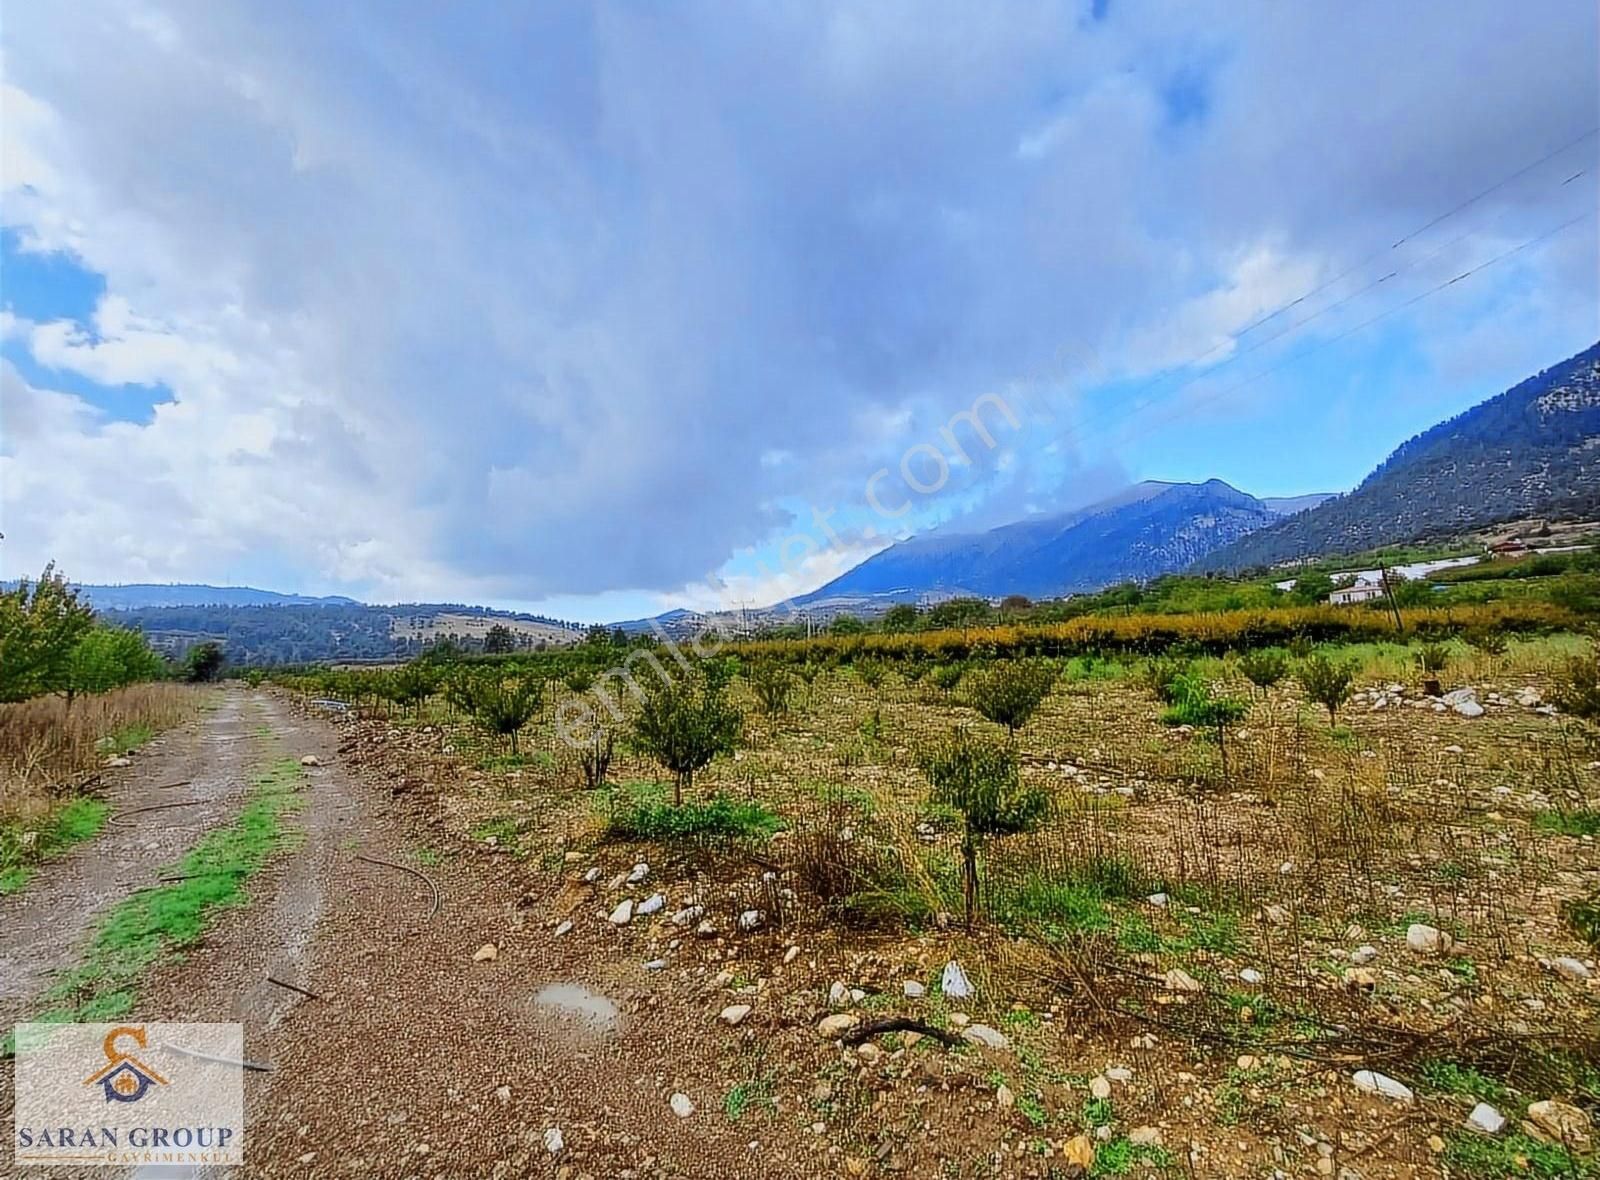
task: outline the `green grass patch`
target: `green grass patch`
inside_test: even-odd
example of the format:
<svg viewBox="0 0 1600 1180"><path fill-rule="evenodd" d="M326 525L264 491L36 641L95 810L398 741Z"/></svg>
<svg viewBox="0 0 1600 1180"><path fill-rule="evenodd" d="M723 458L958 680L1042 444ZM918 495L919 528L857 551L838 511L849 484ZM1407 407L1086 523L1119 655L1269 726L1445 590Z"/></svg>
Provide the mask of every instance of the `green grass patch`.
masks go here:
<svg viewBox="0 0 1600 1180"><path fill-rule="evenodd" d="M1053 870L1033 869L1017 877L990 882L988 903L992 918L1015 933L1028 933L1054 940L1073 932L1107 930L1114 924L1108 903L1147 895L1154 887L1133 862L1115 857L1064 866Z"/></svg>
<svg viewBox="0 0 1600 1180"><path fill-rule="evenodd" d="M112 908L101 923L83 961L45 993L46 1012L38 1020L93 1022L120 1018L133 1008L138 977L162 958L197 943L214 909L245 902L245 884L289 838L282 817L305 804L297 789L302 775L295 759L277 761L257 779L245 808L230 826L209 832L175 865L162 875L181 879L136 892Z"/></svg>
<svg viewBox="0 0 1600 1180"><path fill-rule="evenodd" d="M102 738L97 742L97 746L101 751L117 756L124 755L150 741L156 735L153 727L147 724L140 723L128 726Z"/></svg>
<svg viewBox="0 0 1600 1180"><path fill-rule="evenodd" d="M1542 1180L1583 1180L1600 1176L1600 1162L1576 1157L1558 1145L1542 1142L1520 1132L1500 1138L1491 1138L1469 1132L1459 1132L1449 1135L1443 1158L1463 1176L1493 1180L1510 1176L1530 1176Z"/></svg>
<svg viewBox="0 0 1600 1180"><path fill-rule="evenodd" d="M1576 934L1595 948L1600 949L1600 892L1587 899L1575 899L1567 901L1560 909L1564 921Z"/></svg>
<svg viewBox="0 0 1600 1180"><path fill-rule="evenodd" d="M1118 1176L1125 1175L1137 1166L1158 1169L1164 1171L1173 1167L1173 1159L1170 1152L1162 1146L1150 1144L1135 1144L1125 1137L1119 1137L1097 1146L1094 1163L1090 1172L1091 1176Z"/></svg>
<svg viewBox="0 0 1600 1180"><path fill-rule="evenodd" d="M720 794L706 800L686 801L680 805L672 803L662 788L654 784L635 784L621 789L626 794L620 801L614 793L608 798L612 808L607 825L607 834L613 838L667 843L680 840L731 838L767 839L784 825L781 818L760 804L750 800L740 800Z"/></svg>
<svg viewBox="0 0 1600 1180"><path fill-rule="evenodd" d="M0 896L19 891L33 875L37 865L98 834L103 827L110 810L109 804L87 796L68 799L36 822L11 821L0 825Z"/></svg>
<svg viewBox="0 0 1600 1180"><path fill-rule="evenodd" d="M729 1091L724 1100L724 1112L731 1121L737 1121L750 1111L776 1109L770 1078L757 1078L740 1082Z"/></svg>
<svg viewBox="0 0 1600 1180"><path fill-rule="evenodd" d="M1534 829L1542 832L1576 837L1600 835L1600 809L1553 809L1539 812L1533 817Z"/></svg>
<svg viewBox="0 0 1600 1180"><path fill-rule="evenodd" d="M1423 1062L1418 1071L1420 1080L1427 1088L1442 1093L1460 1096L1505 1107L1513 1101L1511 1091L1504 1083L1472 1067L1437 1059Z"/></svg>

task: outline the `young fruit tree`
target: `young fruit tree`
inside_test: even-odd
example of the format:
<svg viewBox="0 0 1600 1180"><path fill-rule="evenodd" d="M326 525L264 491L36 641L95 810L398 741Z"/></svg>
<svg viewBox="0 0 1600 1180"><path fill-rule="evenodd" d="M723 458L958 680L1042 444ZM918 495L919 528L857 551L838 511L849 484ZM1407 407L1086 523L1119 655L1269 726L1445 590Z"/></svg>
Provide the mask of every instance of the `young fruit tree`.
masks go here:
<svg viewBox="0 0 1600 1180"><path fill-rule="evenodd" d="M999 663L968 678L967 696L974 708L986 719L1005 726L1013 739L1020 728L1026 724L1049 694L1056 678L1055 670L1046 662L1033 660L1012 660Z"/></svg>
<svg viewBox="0 0 1600 1180"><path fill-rule="evenodd" d="M1240 658L1239 669L1248 681L1264 696L1286 676L1288 671L1288 660L1285 652L1278 648L1255 648L1244 653Z"/></svg>
<svg viewBox="0 0 1600 1180"><path fill-rule="evenodd" d="M1215 730L1218 744L1222 775L1227 778L1226 729L1243 719L1250 709L1247 701L1217 694L1210 683L1198 674L1191 672L1176 677L1172 683L1174 702L1161 714L1163 723L1169 725L1184 725Z"/></svg>
<svg viewBox="0 0 1600 1180"><path fill-rule="evenodd" d="M694 774L719 754L731 751L740 736L743 718L738 709L725 699L725 676L708 668L693 676L655 678L648 681L634 725L634 745L674 775L674 803L681 806L685 788L691 788Z"/></svg>
<svg viewBox="0 0 1600 1180"><path fill-rule="evenodd" d="M924 753L920 763L934 800L959 812L963 820L964 909L967 928L971 929L978 896L977 856L984 841L1033 829L1045 815L1048 801L1044 792L1036 787L1026 787L1021 783L1017 754L1010 744L978 738L959 728L946 741Z"/></svg>
<svg viewBox="0 0 1600 1180"><path fill-rule="evenodd" d="M72 652L93 625L93 613L51 564L46 567L36 584L24 579L9 590L0 591L0 702L19 701L65 688Z"/></svg>
<svg viewBox="0 0 1600 1180"><path fill-rule="evenodd" d="M543 681L532 677L503 678L492 676L464 676L453 683L450 689L451 699L463 707L479 727L503 739L508 738L512 755L519 754L519 731L539 712L543 697Z"/></svg>
<svg viewBox="0 0 1600 1180"><path fill-rule="evenodd" d="M1330 660L1326 655L1317 652L1310 655L1301 663L1296 675L1308 698L1326 708L1330 717L1330 725L1336 724L1337 709L1351 696L1354 673L1351 665Z"/></svg>

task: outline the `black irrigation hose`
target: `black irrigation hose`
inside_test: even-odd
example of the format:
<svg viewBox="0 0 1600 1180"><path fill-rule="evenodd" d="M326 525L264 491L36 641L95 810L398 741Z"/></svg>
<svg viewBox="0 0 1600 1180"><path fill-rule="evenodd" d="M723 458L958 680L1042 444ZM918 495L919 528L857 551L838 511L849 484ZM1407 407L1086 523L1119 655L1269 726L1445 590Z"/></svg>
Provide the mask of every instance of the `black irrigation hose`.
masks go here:
<svg viewBox="0 0 1600 1180"><path fill-rule="evenodd" d="M402 864L357 853L355 859L369 863L393 868L411 875L426 883L432 892L432 903L426 919L431 920L439 910L441 897L439 888L433 880L415 868Z"/></svg>

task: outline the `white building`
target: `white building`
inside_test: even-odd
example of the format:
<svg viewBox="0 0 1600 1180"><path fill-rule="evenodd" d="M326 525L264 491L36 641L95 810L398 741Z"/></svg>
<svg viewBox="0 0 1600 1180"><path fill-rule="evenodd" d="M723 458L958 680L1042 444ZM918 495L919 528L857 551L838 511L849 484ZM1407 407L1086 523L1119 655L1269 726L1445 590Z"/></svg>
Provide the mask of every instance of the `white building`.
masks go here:
<svg viewBox="0 0 1600 1180"><path fill-rule="evenodd" d="M1335 605L1350 605L1364 602L1383 597L1385 591L1381 581L1372 581L1362 578L1346 586L1335 588L1328 597L1328 603Z"/></svg>

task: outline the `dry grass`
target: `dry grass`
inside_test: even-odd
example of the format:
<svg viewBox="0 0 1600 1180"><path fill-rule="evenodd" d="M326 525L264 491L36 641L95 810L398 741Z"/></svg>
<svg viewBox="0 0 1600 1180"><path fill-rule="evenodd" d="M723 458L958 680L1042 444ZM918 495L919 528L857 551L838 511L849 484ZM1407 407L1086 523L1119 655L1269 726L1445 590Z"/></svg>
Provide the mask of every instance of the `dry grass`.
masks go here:
<svg viewBox="0 0 1600 1180"><path fill-rule="evenodd" d="M106 694L77 698L69 708L64 697L51 696L0 706L0 818L26 818L47 812L58 800L73 793L109 757L193 715L208 696L207 690L185 685L160 683L129 686Z"/></svg>

